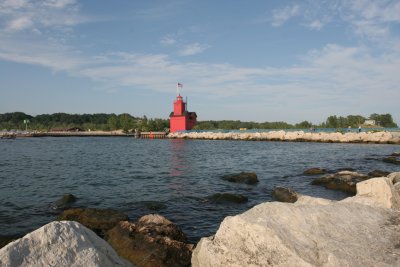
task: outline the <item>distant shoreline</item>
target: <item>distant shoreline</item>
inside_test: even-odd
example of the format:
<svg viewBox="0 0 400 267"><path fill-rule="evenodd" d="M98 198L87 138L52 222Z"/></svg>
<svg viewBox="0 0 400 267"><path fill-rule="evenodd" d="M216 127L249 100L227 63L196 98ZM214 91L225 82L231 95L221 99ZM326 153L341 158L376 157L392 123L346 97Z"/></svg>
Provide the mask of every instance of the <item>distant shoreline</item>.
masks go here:
<svg viewBox="0 0 400 267"><path fill-rule="evenodd" d="M165 138L170 139L192 139L215 140L270 141L308 142L335 143L348 143L393 144L400 144L400 132L362 132L358 133L350 132L343 133L339 132L318 132L292 131L277 130L279 131L257 132L178 132L166 134L165 132L142 132L140 138L151 139ZM134 133L125 133L121 130L117 131L93 131L71 132L45 132L23 133L15 133L16 138L45 137L140 137ZM0 137L5 136L11 133L0 133Z"/></svg>

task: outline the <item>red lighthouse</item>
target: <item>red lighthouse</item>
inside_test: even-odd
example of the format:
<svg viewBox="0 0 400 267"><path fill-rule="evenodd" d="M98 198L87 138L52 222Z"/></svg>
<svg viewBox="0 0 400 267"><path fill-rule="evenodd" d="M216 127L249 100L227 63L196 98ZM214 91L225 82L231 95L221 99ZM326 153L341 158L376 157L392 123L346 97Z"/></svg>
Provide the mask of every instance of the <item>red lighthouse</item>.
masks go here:
<svg viewBox="0 0 400 267"><path fill-rule="evenodd" d="M197 120L197 116L195 112L188 112L187 109L186 105L187 103L183 101L182 97L179 92L178 92L177 96L174 102L174 110L170 115L170 132L182 131L187 130L191 130L196 124ZM181 85L183 84L178 83L178 89L183 86Z"/></svg>

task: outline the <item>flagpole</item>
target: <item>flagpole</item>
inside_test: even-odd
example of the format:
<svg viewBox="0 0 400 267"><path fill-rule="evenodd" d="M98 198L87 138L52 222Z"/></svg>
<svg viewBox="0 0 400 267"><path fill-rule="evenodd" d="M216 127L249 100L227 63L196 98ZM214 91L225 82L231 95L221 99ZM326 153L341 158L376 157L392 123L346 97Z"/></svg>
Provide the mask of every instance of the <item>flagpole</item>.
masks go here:
<svg viewBox="0 0 400 267"><path fill-rule="evenodd" d="M182 84L178 82L177 85L177 96L179 96L180 95L179 88L182 88L184 86Z"/></svg>

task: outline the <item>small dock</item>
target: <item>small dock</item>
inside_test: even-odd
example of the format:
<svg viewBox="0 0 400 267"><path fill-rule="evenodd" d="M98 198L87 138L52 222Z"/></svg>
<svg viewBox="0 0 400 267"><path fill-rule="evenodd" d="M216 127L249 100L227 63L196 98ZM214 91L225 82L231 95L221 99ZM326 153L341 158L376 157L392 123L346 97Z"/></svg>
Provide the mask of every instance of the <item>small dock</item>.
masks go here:
<svg viewBox="0 0 400 267"><path fill-rule="evenodd" d="M165 139L167 135L167 133L165 132L141 132L140 134L140 138L145 139Z"/></svg>

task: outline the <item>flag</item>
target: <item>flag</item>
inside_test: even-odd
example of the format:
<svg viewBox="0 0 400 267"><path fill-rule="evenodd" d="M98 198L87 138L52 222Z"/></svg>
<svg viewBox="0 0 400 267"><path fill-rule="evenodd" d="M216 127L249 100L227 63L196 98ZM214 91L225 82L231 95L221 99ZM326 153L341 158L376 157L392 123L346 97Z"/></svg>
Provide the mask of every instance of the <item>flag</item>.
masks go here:
<svg viewBox="0 0 400 267"><path fill-rule="evenodd" d="M177 87L179 88L183 88L183 84L179 83L177 83Z"/></svg>

